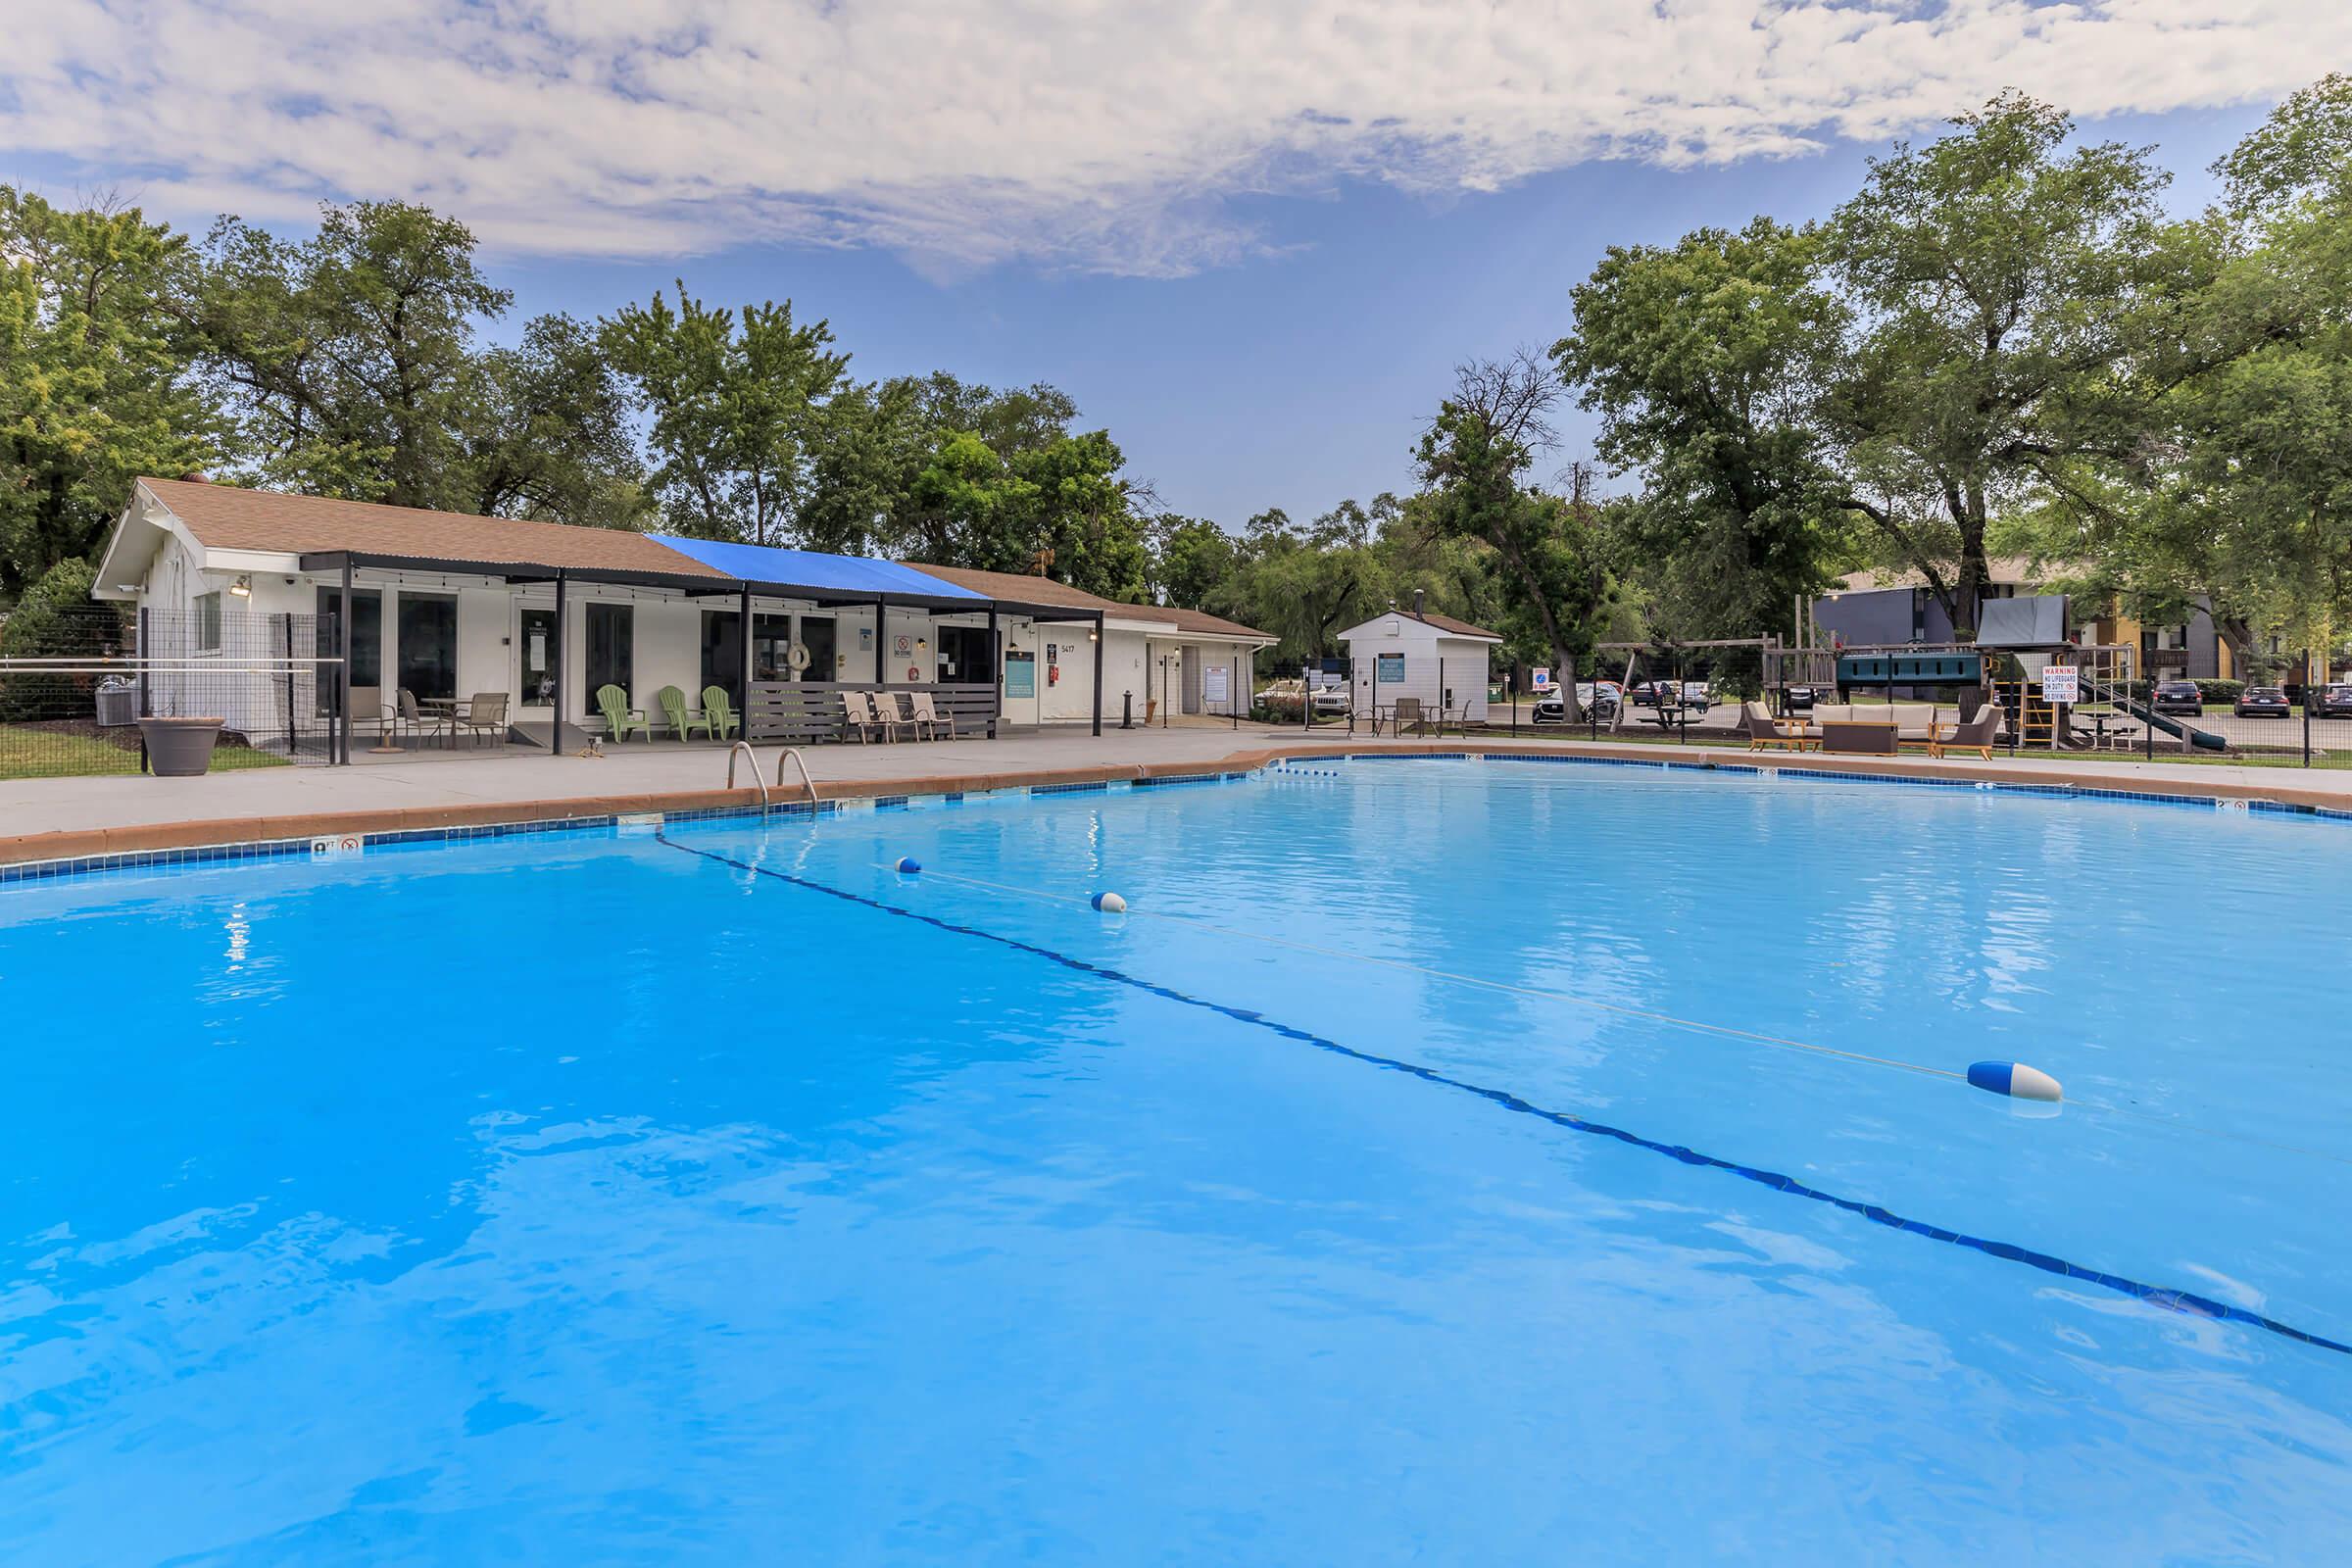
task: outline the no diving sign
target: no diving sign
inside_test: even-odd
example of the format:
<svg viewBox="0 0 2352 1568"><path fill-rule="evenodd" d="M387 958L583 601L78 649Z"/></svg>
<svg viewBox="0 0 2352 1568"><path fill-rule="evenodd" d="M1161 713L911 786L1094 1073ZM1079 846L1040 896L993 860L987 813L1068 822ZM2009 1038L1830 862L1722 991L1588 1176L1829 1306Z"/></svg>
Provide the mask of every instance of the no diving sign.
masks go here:
<svg viewBox="0 0 2352 1568"><path fill-rule="evenodd" d="M2052 663L2044 667L2041 684L2043 697L2046 702L2057 705L2074 705L2080 703L2079 670L2075 665Z"/></svg>

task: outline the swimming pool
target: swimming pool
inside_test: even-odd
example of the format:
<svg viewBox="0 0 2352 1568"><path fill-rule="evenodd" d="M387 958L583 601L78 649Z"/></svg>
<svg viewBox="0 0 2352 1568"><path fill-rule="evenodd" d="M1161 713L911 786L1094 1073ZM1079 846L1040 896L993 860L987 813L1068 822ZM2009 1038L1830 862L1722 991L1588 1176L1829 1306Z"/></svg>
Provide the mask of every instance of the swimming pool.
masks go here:
<svg viewBox="0 0 2352 1568"><path fill-rule="evenodd" d="M9 1173L0 1198L0 1535L37 1561L410 1559L982 1561L2317 1560L2352 1533L2349 1064L2352 827L2248 813L1648 769L1387 760L1204 785L800 818L722 819L0 888ZM2034 1062L2065 1082L2070 1102L2041 1116L1939 1075L1988 1056Z"/></svg>

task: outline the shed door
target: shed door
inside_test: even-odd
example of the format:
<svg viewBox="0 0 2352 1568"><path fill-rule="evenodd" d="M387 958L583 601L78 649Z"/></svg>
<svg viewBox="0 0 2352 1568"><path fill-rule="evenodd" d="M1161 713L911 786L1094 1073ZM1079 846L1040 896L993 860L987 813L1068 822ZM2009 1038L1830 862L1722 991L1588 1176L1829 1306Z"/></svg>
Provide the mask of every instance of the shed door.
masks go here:
<svg viewBox="0 0 2352 1568"><path fill-rule="evenodd" d="M1189 716L1201 712L1200 692L1200 650L1197 645L1187 644L1182 649L1182 711Z"/></svg>

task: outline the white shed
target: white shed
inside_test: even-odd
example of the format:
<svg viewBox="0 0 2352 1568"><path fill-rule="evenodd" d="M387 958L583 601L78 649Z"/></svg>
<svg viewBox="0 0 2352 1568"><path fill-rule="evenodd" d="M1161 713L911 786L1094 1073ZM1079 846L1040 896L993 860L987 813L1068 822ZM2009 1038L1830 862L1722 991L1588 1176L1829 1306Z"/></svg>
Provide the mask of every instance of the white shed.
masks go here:
<svg viewBox="0 0 2352 1568"><path fill-rule="evenodd" d="M1339 635L1348 648L1353 669L1353 696L1358 712L1386 710L1397 697L1409 697L1479 722L1488 716L1490 651L1502 641L1500 635L1440 613L1394 608Z"/></svg>

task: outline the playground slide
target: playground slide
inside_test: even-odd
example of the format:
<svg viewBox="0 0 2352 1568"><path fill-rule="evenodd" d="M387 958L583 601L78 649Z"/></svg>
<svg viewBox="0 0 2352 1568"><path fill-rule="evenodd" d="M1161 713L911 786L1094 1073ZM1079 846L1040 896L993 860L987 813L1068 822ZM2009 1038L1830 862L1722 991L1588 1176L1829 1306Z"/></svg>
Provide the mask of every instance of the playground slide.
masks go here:
<svg viewBox="0 0 2352 1568"><path fill-rule="evenodd" d="M2094 683L2084 683L2087 694L2143 722L2160 732L2184 740L2199 749L2213 751L2227 751L2229 742L2224 738L2178 718L2156 713L2144 705L2116 693L2110 688Z"/></svg>

